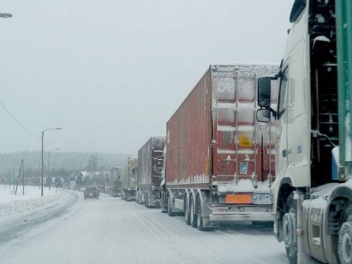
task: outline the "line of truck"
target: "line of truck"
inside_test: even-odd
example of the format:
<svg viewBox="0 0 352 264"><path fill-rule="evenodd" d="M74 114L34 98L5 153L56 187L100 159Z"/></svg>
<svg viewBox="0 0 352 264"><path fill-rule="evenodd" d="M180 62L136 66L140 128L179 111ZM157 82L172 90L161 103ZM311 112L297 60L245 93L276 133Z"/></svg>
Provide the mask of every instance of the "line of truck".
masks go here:
<svg viewBox="0 0 352 264"><path fill-rule="evenodd" d="M286 49L280 66L253 64L211 65L187 97L166 124L166 137L151 137L138 152L138 156L127 161L122 174L135 180L121 193L134 189L135 193L128 196L149 207L160 207L162 212L167 212L170 216L183 213L186 223L201 230L210 229L222 222L249 221L256 223L274 223L274 232L278 241L284 242L290 264L307 263L312 259L325 263L352 264L352 137L351 107L352 95L352 0L295 0L290 15L291 28L288 32Z"/></svg>
<svg viewBox="0 0 352 264"><path fill-rule="evenodd" d="M209 68L184 101L166 124L166 136L152 137L139 149L137 157L130 157L121 169L121 198L127 200L134 200L148 207L161 207L162 212L167 212L170 216L180 213L184 214L186 223L201 230L210 229L221 222L251 221L255 223L264 223L273 222L273 200L270 188L275 179L274 153L275 149L272 141L274 130L273 125L256 122L255 114L257 109L256 90L257 79L262 76L272 75L278 71L277 65L246 64L234 64L232 65L210 65Z"/></svg>

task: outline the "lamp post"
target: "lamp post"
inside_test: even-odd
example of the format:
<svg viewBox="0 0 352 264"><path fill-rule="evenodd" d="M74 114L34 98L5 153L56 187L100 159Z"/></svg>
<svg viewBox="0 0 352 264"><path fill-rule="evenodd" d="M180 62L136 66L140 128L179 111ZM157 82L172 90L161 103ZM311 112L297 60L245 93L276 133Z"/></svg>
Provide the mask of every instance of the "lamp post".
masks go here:
<svg viewBox="0 0 352 264"><path fill-rule="evenodd" d="M48 176L50 179L49 185L49 189L50 191L51 184L52 182L51 177L50 173L51 175L50 166L51 168L50 153L52 151L59 151L62 149L57 148L59 149L50 149L48 152Z"/></svg>
<svg viewBox="0 0 352 264"><path fill-rule="evenodd" d="M44 176L43 178L44 174L44 135L45 131L52 130L60 130L63 128L47 128L49 129L44 129L42 132L42 148L41 155L42 161L41 166L42 164L41 169L41 196L43 196L43 182Z"/></svg>
<svg viewBox="0 0 352 264"><path fill-rule="evenodd" d="M8 13L0 13L0 17L5 18L11 18L12 16L12 14Z"/></svg>

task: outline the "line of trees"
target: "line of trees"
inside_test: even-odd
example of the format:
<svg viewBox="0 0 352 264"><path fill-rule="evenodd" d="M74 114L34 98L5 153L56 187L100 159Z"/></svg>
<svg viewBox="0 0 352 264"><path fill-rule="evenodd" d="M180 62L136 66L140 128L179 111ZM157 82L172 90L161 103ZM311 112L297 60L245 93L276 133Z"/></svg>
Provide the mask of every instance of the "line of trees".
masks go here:
<svg viewBox="0 0 352 264"><path fill-rule="evenodd" d="M113 166L120 165L127 159L128 155L126 154L93 153L62 152L51 152L50 165L50 174L47 168L49 168L47 155L44 155L44 173L46 177L49 173L51 177L69 177L73 174L83 170L92 172L101 171L109 171ZM1 183L8 179L17 178L17 174L21 164L21 160L24 159L26 178L35 178L41 175L41 151L32 152L26 151L27 152L5 153L0 153L0 177Z"/></svg>

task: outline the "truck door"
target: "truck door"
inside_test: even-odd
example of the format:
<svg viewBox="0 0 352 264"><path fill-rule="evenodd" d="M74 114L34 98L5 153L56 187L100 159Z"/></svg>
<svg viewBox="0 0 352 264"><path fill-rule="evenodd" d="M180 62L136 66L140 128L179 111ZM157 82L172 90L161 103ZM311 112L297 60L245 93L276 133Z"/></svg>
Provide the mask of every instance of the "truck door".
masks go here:
<svg viewBox="0 0 352 264"><path fill-rule="evenodd" d="M276 153L279 156L275 159L278 161L278 169L277 173L281 174L285 173L288 163L288 155L290 154L288 148L288 121L287 123L288 117L287 104L288 98L289 74L289 69L287 66L283 71L280 81L279 94L277 112L277 120L278 120L276 133L277 137L276 136L277 141L275 145L278 149Z"/></svg>
<svg viewBox="0 0 352 264"><path fill-rule="evenodd" d="M286 67L283 72L281 84L281 92L284 93L285 100L279 104L279 115L282 115L282 126L285 131L282 136L287 138L280 144L286 144L286 147L282 146L281 156L281 160L287 169L284 175L290 177L293 186L300 187L310 186L310 146L311 126L310 121L311 109L309 108L310 96L310 86L308 82L308 76L309 72L308 67L309 63L306 54L308 43L306 40L302 40L291 53L287 61Z"/></svg>
<svg viewBox="0 0 352 264"><path fill-rule="evenodd" d="M213 136L217 146L213 149L214 165L214 175L216 175L219 182L225 181L233 181L236 169L235 165L236 161L235 137L236 133L235 113L236 109L236 83L234 78L233 69L226 69L218 70L212 74L213 84L213 104L217 107L213 111Z"/></svg>
<svg viewBox="0 0 352 264"><path fill-rule="evenodd" d="M223 68L213 72L213 88L214 86L213 102L216 106L216 110L213 115L214 129L214 140L218 143L213 153L215 158L214 174L217 175L217 181L238 181L241 179L250 179L257 178L256 163L260 164L257 158L259 150L256 140L256 121L255 117L256 105L255 101L256 73L254 69L250 67L239 67L235 69L233 67Z"/></svg>

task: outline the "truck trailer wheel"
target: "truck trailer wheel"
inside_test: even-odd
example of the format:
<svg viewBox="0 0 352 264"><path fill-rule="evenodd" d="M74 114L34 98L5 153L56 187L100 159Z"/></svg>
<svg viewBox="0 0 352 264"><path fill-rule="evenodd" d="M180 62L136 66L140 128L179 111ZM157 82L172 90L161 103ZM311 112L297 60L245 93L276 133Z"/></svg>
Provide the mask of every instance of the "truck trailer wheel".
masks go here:
<svg viewBox="0 0 352 264"><path fill-rule="evenodd" d="M184 199L184 203L185 217L185 221L187 225L190 225L191 222L190 217L190 209L189 200L187 199L187 195L185 195Z"/></svg>
<svg viewBox="0 0 352 264"><path fill-rule="evenodd" d="M195 205L194 200L192 195L190 198L190 223L192 227L197 227L197 218Z"/></svg>
<svg viewBox="0 0 352 264"><path fill-rule="evenodd" d="M197 196L196 201L196 206L197 210L196 211L197 215L196 219L197 217L197 226L198 230L203 231L205 230L204 223L202 215L202 210L201 201L199 196Z"/></svg>
<svg viewBox="0 0 352 264"><path fill-rule="evenodd" d="M296 203L294 199L294 194L292 193L288 198L285 207L285 214L282 221L283 229L283 235L286 251L287 257L290 263L292 264L296 264L297 262L297 251L298 253L297 245L296 228L297 224L296 213Z"/></svg>

